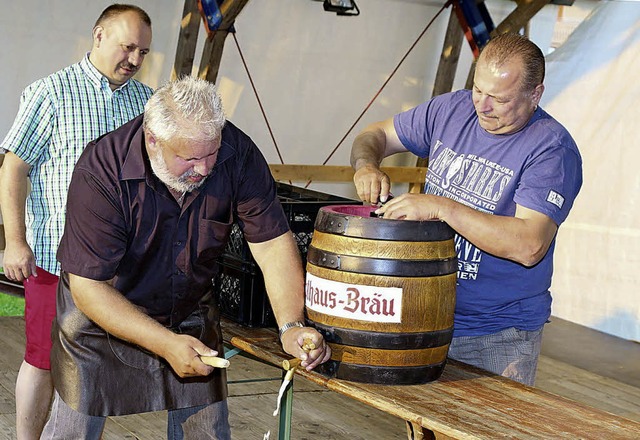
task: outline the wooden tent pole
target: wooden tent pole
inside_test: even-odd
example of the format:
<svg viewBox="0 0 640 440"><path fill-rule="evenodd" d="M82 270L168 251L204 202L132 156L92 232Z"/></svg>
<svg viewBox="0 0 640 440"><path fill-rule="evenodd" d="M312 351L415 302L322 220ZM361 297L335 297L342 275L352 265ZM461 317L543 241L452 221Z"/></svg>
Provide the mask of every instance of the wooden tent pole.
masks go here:
<svg viewBox="0 0 640 440"><path fill-rule="evenodd" d="M236 18L249 0L225 0L220 7L222 18L219 28L208 36L204 46L198 76L215 83L226 37ZM174 64L171 74L171 79L174 80L181 76L190 75L192 71L201 20L201 16L198 6L198 0L185 0L184 5L181 26Z"/></svg>
<svg viewBox="0 0 640 440"><path fill-rule="evenodd" d="M496 28L492 34L498 35L511 32L517 32L524 27L530 20L534 16L545 6L550 3L550 0L517 0L518 5L515 10L510 13Z"/></svg>
<svg viewBox="0 0 640 440"><path fill-rule="evenodd" d="M198 9L197 0L185 0L184 5L181 26L174 64L171 74L171 80L174 80L182 76L191 74L195 55L201 16Z"/></svg>
<svg viewBox="0 0 640 440"><path fill-rule="evenodd" d="M204 46L198 76L211 82L216 82L225 41L228 33L236 18L242 10L249 0L225 0L220 7L220 11L222 15L222 21L217 31L212 32L208 37Z"/></svg>
<svg viewBox="0 0 640 440"><path fill-rule="evenodd" d="M432 97L446 93L452 90L455 74L457 68L463 40L463 33L460 27L455 10L455 6L452 6L444 42L436 75Z"/></svg>
<svg viewBox="0 0 640 440"><path fill-rule="evenodd" d="M464 35L459 24L454 5L452 5L444 41L434 85L432 97L440 95L451 91L452 89L460 54ZM416 162L416 167L427 167L428 163L428 158L418 158ZM410 192L423 192L424 182L417 188L410 188Z"/></svg>
<svg viewBox="0 0 640 440"><path fill-rule="evenodd" d="M516 0L517 6L491 33L491 38L505 33L516 32L525 27L530 20L534 16L546 5L550 3L550 0ZM473 79L475 72L476 59L474 60L470 68L466 83L464 88L471 89L473 86Z"/></svg>

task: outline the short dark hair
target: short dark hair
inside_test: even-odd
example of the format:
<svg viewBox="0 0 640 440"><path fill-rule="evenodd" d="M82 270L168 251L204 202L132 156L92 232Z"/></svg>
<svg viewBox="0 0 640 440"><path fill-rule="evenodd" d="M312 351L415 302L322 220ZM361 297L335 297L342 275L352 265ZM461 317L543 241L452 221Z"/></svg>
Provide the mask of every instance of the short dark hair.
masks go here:
<svg viewBox="0 0 640 440"><path fill-rule="evenodd" d="M102 11L101 15L98 18L94 26L102 25L103 23L124 13L129 12L133 12L137 14L141 22L142 22L151 27L152 24L149 15L141 8L135 5L127 4L112 4Z"/></svg>
<svg viewBox="0 0 640 440"><path fill-rule="evenodd" d="M483 49L481 55L485 61L498 66L516 57L522 61L523 65L522 90L527 91L532 90L538 85L543 83L545 75L545 60L544 55L539 47L525 36L515 33L505 33L491 39Z"/></svg>

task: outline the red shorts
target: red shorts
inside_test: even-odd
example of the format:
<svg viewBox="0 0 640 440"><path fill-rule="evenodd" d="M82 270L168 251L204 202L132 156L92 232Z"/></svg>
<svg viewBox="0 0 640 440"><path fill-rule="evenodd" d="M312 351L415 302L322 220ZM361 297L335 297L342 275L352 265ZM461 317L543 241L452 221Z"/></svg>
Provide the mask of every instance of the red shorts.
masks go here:
<svg viewBox="0 0 640 440"><path fill-rule="evenodd" d="M51 330L52 324L56 314L56 293L59 277L37 267L37 277L31 276L23 282L25 297L25 324L26 342L25 361L31 365L41 369L50 370L50 354L52 345Z"/></svg>

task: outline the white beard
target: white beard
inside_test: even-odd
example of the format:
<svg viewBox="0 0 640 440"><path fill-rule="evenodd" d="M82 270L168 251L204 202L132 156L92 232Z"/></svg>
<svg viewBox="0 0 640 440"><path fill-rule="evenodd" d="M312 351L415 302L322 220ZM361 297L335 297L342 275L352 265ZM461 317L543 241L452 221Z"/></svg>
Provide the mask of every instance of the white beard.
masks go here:
<svg viewBox="0 0 640 440"><path fill-rule="evenodd" d="M177 192L184 194L190 192L204 184L206 178L198 182L189 182L186 178L197 175L196 171L190 170L179 176L175 176L171 174L160 152L158 152L154 155L149 155L151 167L155 175L167 186Z"/></svg>

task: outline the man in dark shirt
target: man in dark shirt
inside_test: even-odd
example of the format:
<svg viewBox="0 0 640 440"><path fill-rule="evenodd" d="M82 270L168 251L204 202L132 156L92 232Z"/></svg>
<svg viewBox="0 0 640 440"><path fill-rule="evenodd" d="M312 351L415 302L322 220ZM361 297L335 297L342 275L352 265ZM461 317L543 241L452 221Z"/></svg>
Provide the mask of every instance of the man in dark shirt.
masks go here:
<svg viewBox="0 0 640 440"><path fill-rule="evenodd" d="M212 278L217 270L214 260L222 251L236 219L264 276L267 290L278 323L284 350L301 359L308 370L329 359L330 350L318 332L303 325L303 272L298 250L279 202L268 165L251 139L225 119L214 84L196 78L186 77L161 87L150 99L143 115L89 145L78 162L70 184L65 232L58 253L62 269L53 334L52 369L56 393L51 418L46 427L44 438L99 438L107 416L169 409L168 438L180 438L201 429L220 439L230 439L225 370L204 365L199 356L215 356L223 351L218 309L212 301ZM305 354L300 344L309 337L318 348Z"/></svg>

